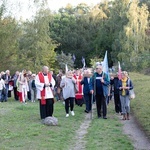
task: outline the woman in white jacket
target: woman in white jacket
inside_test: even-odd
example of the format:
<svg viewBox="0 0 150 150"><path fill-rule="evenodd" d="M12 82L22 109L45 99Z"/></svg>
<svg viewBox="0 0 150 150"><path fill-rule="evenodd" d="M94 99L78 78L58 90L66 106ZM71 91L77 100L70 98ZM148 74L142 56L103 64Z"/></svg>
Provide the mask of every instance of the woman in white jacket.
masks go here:
<svg viewBox="0 0 150 150"><path fill-rule="evenodd" d="M21 74L20 72L17 82L17 88L19 95L19 99L21 103L26 103L27 96L27 92L29 89L27 79L27 75L26 70L23 70Z"/></svg>

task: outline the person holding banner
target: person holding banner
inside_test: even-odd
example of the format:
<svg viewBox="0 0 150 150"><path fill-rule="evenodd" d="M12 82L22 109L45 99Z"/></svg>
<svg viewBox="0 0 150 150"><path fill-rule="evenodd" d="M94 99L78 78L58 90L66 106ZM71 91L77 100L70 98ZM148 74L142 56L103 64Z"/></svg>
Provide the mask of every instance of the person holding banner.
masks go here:
<svg viewBox="0 0 150 150"><path fill-rule="evenodd" d="M35 80L35 84L37 91L37 99L39 100L40 110L40 116L42 120L45 119L45 118L53 115L54 108L53 103L54 105L54 99L53 90L55 85L55 81L50 72L49 73L49 68L46 66L45 65L42 69L42 72L40 72L36 75Z"/></svg>
<svg viewBox="0 0 150 150"><path fill-rule="evenodd" d="M94 94L94 95L96 98L97 115L99 119L100 118L102 117L101 114L101 108L103 107L102 111L103 115L103 119L107 119L107 102L106 102L108 95L109 89L108 85L110 84L110 79L109 81L108 73L107 75L104 71L103 73L103 68L101 64L96 66L96 71L93 75L90 80L90 84L89 86L91 94L95 93Z"/></svg>

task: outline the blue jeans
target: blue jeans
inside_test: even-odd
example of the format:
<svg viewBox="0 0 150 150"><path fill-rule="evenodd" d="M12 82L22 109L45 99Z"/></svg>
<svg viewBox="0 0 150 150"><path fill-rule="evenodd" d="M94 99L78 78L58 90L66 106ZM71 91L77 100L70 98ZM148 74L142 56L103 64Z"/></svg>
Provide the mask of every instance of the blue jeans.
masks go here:
<svg viewBox="0 0 150 150"><path fill-rule="evenodd" d="M91 104L92 106L91 101L91 94L90 93L88 94L84 94L84 98L86 106L86 109L88 112L91 111Z"/></svg>

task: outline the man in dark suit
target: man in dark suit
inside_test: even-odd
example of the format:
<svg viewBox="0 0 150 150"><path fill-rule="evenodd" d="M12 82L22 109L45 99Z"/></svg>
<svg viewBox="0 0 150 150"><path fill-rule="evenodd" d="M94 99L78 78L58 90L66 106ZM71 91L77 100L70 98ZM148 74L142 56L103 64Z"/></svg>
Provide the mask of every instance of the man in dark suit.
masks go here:
<svg viewBox="0 0 150 150"><path fill-rule="evenodd" d="M86 70L84 74L84 76L81 82L80 83L81 85L85 85L83 87L84 98L86 106L85 112L88 113L91 111L91 95L89 87L90 79L91 74L89 70Z"/></svg>
<svg viewBox="0 0 150 150"><path fill-rule="evenodd" d="M107 116L107 107L106 102L107 104L106 100L108 96L108 92L109 90L108 86L110 83L110 81L108 77L108 74L104 73L103 70L102 66L101 64L96 66L96 72L95 72L90 80L90 92L95 95L96 99L97 114L98 118L101 118L101 109L103 106L102 112L103 110L103 119L107 119L106 114Z"/></svg>

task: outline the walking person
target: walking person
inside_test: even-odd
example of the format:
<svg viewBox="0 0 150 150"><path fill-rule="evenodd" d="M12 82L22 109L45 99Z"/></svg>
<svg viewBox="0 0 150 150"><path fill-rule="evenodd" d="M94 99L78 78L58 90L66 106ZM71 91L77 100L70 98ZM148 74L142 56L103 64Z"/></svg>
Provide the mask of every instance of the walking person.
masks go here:
<svg viewBox="0 0 150 150"><path fill-rule="evenodd" d="M78 91L75 95L75 102L78 106L82 107L83 103L84 105L83 92L83 85L80 84L80 83L82 79L83 78L82 73L80 69L78 69L74 72L76 73L72 76L76 79L77 84L76 82L78 89Z"/></svg>
<svg viewBox="0 0 150 150"><path fill-rule="evenodd" d="M27 74L26 70L23 70L19 75L18 80L17 78L17 82L16 85L17 83L17 88L19 95L19 101L22 103L26 104L27 94L28 89Z"/></svg>
<svg viewBox="0 0 150 150"><path fill-rule="evenodd" d="M114 76L112 76L110 81L111 87L111 92L115 93L114 94L114 98L115 110L116 113L121 113L122 112L121 108L121 104L119 91L118 86L119 80L117 72Z"/></svg>
<svg viewBox="0 0 150 150"><path fill-rule="evenodd" d="M3 81L4 79L5 85L5 89L6 89L4 97L4 101L7 102L8 98L9 84L9 83L11 80L10 71L8 70L7 69L5 73L2 77Z"/></svg>
<svg viewBox="0 0 150 150"><path fill-rule="evenodd" d="M31 102L35 102L36 98L36 91L35 80L36 74L32 74L32 77L29 83L29 86L32 86L30 87L31 91Z"/></svg>
<svg viewBox="0 0 150 150"><path fill-rule="evenodd" d="M133 85L132 82L128 77L128 73L125 71L123 71L122 74L122 79L119 81L118 86L119 91L120 89L120 93L121 107L123 116L123 120L129 120L130 118L129 119L130 107L130 103L129 94L129 90L133 89Z"/></svg>
<svg viewBox="0 0 150 150"><path fill-rule="evenodd" d="M69 104L70 106L71 115L74 116L75 114L73 109L74 109L75 92L75 87L76 81L74 77L73 78L73 73L70 71L69 70L66 74L66 78L65 76L61 81L60 86L62 88L64 101L65 101L65 105L66 117L69 117Z"/></svg>
<svg viewBox="0 0 150 150"><path fill-rule="evenodd" d="M84 75L83 73L83 78L80 83L82 86L83 84L83 89L84 99L86 106L85 112L88 113L91 111L91 95L89 86L91 74L89 70L85 70Z"/></svg>
<svg viewBox="0 0 150 150"><path fill-rule="evenodd" d="M16 101L19 100L18 96L17 87L16 83L19 76L19 71L16 71L14 75L12 77L13 84L14 98Z"/></svg>
<svg viewBox="0 0 150 150"><path fill-rule="evenodd" d="M103 69L101 64L100 64L96 66L96 72L95 72L90 80L90 90L91 94L95 93L94 94L96 98L96 102L97 114L98 118L101 118L101 108L104 108L102 109L103 115L103 119L107 119L107 101L108 93L109 91L108 86L110 83L110 81L107 74L102 71L102 69Z"/></svg>
<svg viewBox="0 0 150 150"><path fill-rule="evenodd" d="M42 120L49 116L53 116L54 108L54 96L52 90L53 90L55 85L55 81L50 72L49 73L49 68L47 66L43 66L42 69L42 71L37 74L35 78L35 84L37 91L37 98L39 101L40 112L40 116Z"/></svg>
<svg viewBox="0 0 150 150"><path fill-rule="evenodd" d="M1 77L1 72L0 75L0 103L3 102L3 99L2 95L4 94L5 88L5 83L3 79Z"/></svg>

